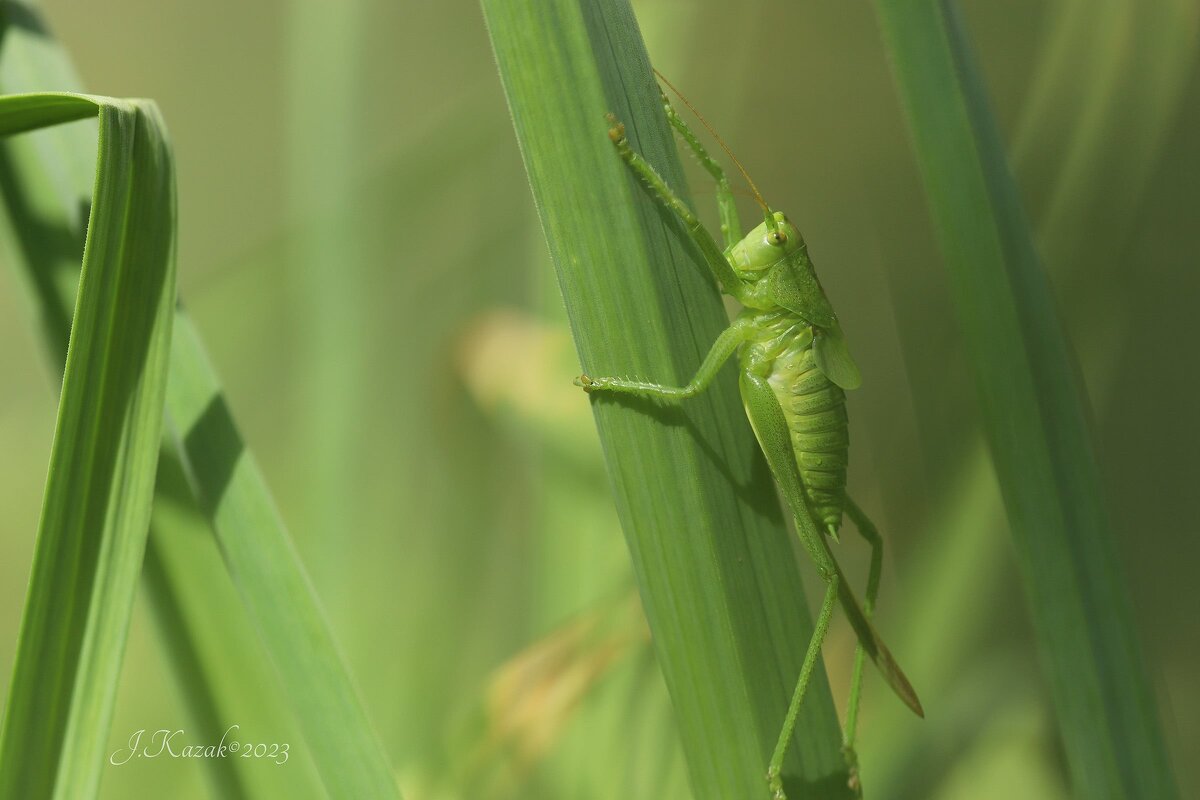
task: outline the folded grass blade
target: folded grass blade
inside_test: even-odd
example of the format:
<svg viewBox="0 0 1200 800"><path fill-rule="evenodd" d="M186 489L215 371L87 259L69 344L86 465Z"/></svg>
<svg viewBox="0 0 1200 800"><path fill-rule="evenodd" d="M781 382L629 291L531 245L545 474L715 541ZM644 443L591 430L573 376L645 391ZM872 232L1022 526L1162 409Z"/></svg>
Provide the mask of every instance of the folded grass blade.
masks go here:
<svg viewBox="0 0 1200 800"><path fill-rule="evenodd" d="M169 388L165 400L168 428L181 438L179 450L199 503L214 529L227 568L241 594L252 624L258 630L324 785L331 796L384 798L400 796L386 752L372 729L318 601L254 460L237 432L195 328L185 314L178 313L173 326ZM0 148L0 191L11 214L33 224L18 231L18 248L43 316L47 338L62 343L75 283L71 263L62 254L63 242L73 240L80 199L75 188L88 132L64 128L51 138L39 131L37 146L20 150L21 163ZM27 3L19 21L11 21L0 44L0 89L10 91L48 85L75 89L77 81L64 53L57 47ZM181 668L183 679L195 679L196 672ZM161 535L155 542L169 547L170 535Z"/></svg>
<svg viewBox="0 0 1200 800"><path fill-rule="evenodd" d="M153 103L61 94L33 94L0 98L0 135L99 115L99 141L94 193L31 579L22 621L19 645L0 741L0 797L88 797L96 794L135 591L146 541L162 425L175 281L175 200L173 164L161 119Z"/></svg>

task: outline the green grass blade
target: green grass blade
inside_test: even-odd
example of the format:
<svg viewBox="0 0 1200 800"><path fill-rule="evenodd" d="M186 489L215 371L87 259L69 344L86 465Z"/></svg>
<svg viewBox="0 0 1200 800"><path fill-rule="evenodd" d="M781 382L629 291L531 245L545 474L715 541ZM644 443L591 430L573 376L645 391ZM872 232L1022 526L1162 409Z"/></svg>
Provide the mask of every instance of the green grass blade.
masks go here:
<svg viewBox="0 0 1200 800"><path fill-rule="evenodd" d="M767 797L764 775L811 630L794 554L770 479L727 370L713 390L675 410L641 403L594 401L595 416L656 651L671 696L696 798ZM660 215L612 151L604 113L613 111L626 123L633 144L677 186L682 185L677 156L637 27L627 3L527 2L484 0L483 6L525 162L584 368L597 374L634 373L669 382L689 377L727 320L714 287L670 223ZM823 673L814 681L785 770L790 798L847 796L837 720Z"/></svg>
<svg viewBox="0 0 1200 800"><path fill-rule="evenodd" d="M174 322L169 383L166 398L168 426L181 439L180 452L198 500L213 527L228 570L238 588L251 621L263 640L326 791L333 797L399 797L386 751L371 727L319 603L258 470L233 424L195 328L181 312ZM12 216L32 224L18 228L19 243L50 342L62 342L77 273L61 255L63 242L73 239L80 200L75 189L86 131L64 129L52 138L39 131L37 146L20 151L24 161L17 166L10 155L0 152L0 189ZM32 14L7 28L0 52L0 89L10 90L42 85L76 89L77 82L67 59ZM181 668L181 680L195 679L195 673ZM170 537L162 536L156 541L169 546Z"/></svg>
<svg viewBox="0 0 1200 800"><path fill-rule="evenodd" d="M210 367L195 329L181 309L177 314L166 406L198 503L211 522L222 553L247 610L272 659L284 692L293 704L296 717L327 790L334 796L385 798L399 795L387 758L359 702L324 614L272 501L262 475L236 429L215 376Z"/></svg>
<svg viewBox="0 0 1200 800"><path fill-rule="evenodd" d="M176 452L164 447L160 454L154 509L142 572L142 591L155 631L188 716L187 737L194 742L217 742L234 738L247 741L271 738L290 744L286 769L263 770L253 758L204 758L203 770L215 797L231 800L242 798L285 797L300 800L326 797L304 739L290 734L296 727L256 631L250 625L206 519L193 506L190 487ZM106 776L105 790L119 793L139 784L136 775L122 768ZM115 734L113 748L125 746L129 732ZM118 786L117 778L131 782ZM142 698L127 698L132 705Z"/></svg>
<svg viewBox="0 0 1200 800"><path fill-rule="evenodd" d="M0 97L0 133L9 134L98 114L100 132L94 193L35 556L0 745L0 797L90 797L98 787L135 589L146 541L160 439L175 286L175 198L173 165L161 118L152 103L59 94Z"/></svg>
<svg viewBox="0 0 1200 800"><path fill-rule="evenodd" d="M967 42L951 2L880 2L876 6L910 125L943 253L951 273L964 336L971 358L996 466L1076 792L1082 797L1169 798L1176 792L1143 668L1106 513L1071 353L1058 323L1051 293L1038 259Z"/></svg>
<svg viewBox="0 0 1200 800"><path fill-rule="evenodd" d="M217 683L204 673L209 655L199 647L193 635L194 627L190 626L185 607L163 561L164 553L172 550L158 545L156 539L164 535L151 528L143 563L143 588L150 600L149 605L154 615L162 646L168 651L172 665L180 674L179 684L199 741L219 742L229 726L224 724L217 692L210 691ZM207 773L216 794L229 800L244 800L250 797L238 764L239 759L213 758ZM165 535L171 536L176 531L168 531Z"/></svg>
<svg viewBox="0 0 1200 800"><path fill-rule="evenodd" d="M161 620L168 663L177 675L189 711L191 726L204 741L218 741L229 725L208 724L215 717L204 707L216 703L226 712L221 721L235 717L245 730L278 732L289 730L293 723L285 708L260 714L252 701L266 696L263 692L246 697L247 686L271 686L273 679L260 647L254 646L254 635L233 637L248 625L229 616L240 612L240 601L224 602L233 589L215 594L229 580L205 521L199 522L208 538L213 558L197 558L198 545L190 547L185 539L195 539L194 524L180 535L180 520L191 515L175 514L167 526L152 523L143 566L143 589L156 620ZM12 245L12 259L32 285L28 300L40 313L50 363L60 372L66 357L71 308L79 277L78 253L82 248L85 220L70 213L86 199L87 183L65 166L76 149L95 149L95 131L77 123L0 141L0 187L4 208L2 237ZM297 780L312 784L309 770L251 771L246 759L203 759L203 766L219 786L234 784L227 773L240 771L270 785L269 796L304 797L291 786ZM178 457L161 452L154 507L157 515L171 500L191 506L191 488L179 472ZM220 646L198 655L176 645L196 639L215 610L224 617L219 636L209 637ZM153 563L185 564L163 581L155 580ZM183 601L174 604L171 598L187 588L180 582L205 588L203 592L183 593ZM48 151L57 171L47 174L40 158ZM46 178L65 174L72 177L57 184ZM116 735L112 741L123 745L127 735ZM308 756L297 752L294 764ZM237 795L223 790L221 797ZM164 468L171 477L164 483Z"/></svg>
<svg viewBox="0 0 1200 800"><path fill-rule="evenodd" d="M1116 367L1122 351L1109 343L1129 340L1129 320L1114 312L1112 302L1124 302L1124 294L1107 294L1128 270L1131 235L1135 235L1147 184L1164 162L1166 138L1185 98L1178 89L1194 71L1196 52L1195 28L1200 9L1184 0L1149 5L1127 2L1098 5L1081 0L1069 0L1049 15L1008 156L1016 179L1025 192L1039 250L1060 296L1072 296L1071 307L1061 309L1085 374L1098 428L1123 411L1113 400L1114 388L1126 382ZM923 548L939 553L909 569L909 585L917 588L888 606L893 619L908 620L897 639L915 661L904 665L926 675L927 684L944 694L927 700L934 706L949 698L985 640L994 643L989 625L980 626L980 620L998 619L1008 611L988 603L1009 563L1002 537L1003 506L981 429L978 441L941 465L942 474L957 476L945 504L918 526L925 538ZM927 797L948 771L961 767L956 759L936 758L939 738L963 747L972 739L988 735L989 727L974 725L967 736L942 726L914 727L899 708L881 706L872 716L871 735L858 750L869 767L864 772L868 784L895 787L899 796ZM1168 749L1177 749L1184 738L1168 737Z"/></svg>

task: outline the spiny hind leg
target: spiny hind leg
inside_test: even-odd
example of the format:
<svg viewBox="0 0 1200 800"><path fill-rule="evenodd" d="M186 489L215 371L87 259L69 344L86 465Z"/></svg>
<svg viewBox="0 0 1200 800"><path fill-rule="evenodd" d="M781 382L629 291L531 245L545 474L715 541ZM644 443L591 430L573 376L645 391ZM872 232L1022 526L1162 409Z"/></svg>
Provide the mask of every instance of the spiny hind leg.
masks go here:
<svg viewBox="0 0 1200 800"><path fill-rule="evenodd" d="M739 242L744 235L741 226L732 189L721 165L711 157L699 139L673 107L667 95L663 92L662 97L664 109L670 123L688 145L701 165L713 178L716 183L717 202L723 239L727 250Z"/></svg>
<svg viewBox="0 0 1200 800"><path fill-rule="evenodd" d="M788 746L792 738L800 709L819 658L837 598L839 578L836 573L822 573L827 583L825 597L812 634L801 670L774 753L768 767L767 779L772 800L786 800L782 782L782 766Z"/></svg>
<svg viewBox="0 0 1200 800"><path fill-rule="evenodd" d="M771 386L757 368L761 366L752 355L739 379L745 407L763 451L782 492L793 512L797 534L827 586L826 593L774 751L768 766L767 779L773 800L785 800L782 778L783 763L794 733L801 707L820 657L821 649L841 586L839 572L812 519L804 494L802 481L786 419Z"/></svg>
<svg viewBox="0 0 1200 800"><path fill-rule="evenodd" d="M860 507L847 494L845 509L861 536L871 546L871 557L863 608L864 614L868 620L872 618L881 578L883 541L877 529ZM861 642L856 648L844 736L843 748L851 776L851 788L858 789L857 755L855 749L856 731L865 658L864 649Z"/></svg>

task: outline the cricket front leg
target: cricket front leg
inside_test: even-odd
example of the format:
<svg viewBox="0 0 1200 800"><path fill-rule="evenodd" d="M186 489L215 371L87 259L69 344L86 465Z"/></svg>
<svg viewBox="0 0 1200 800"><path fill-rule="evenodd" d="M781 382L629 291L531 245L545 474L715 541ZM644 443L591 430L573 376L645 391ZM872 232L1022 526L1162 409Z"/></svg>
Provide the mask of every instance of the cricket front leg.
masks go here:
<svg viewBox="0 0 1200 800"><path fill-rule="evenodd" d="M732 296L744 305L749 298L747 286L737 275L732 265L711 235L689 207L646 160L630 146L623 124L610 115L611 127L608 134L618 154L649 191L652 198L670 213L679 218L688 234L697 246L714 277L720 285L723 292Z"/></svg>
<svg viewBox="0 0 1200 800"><path fill-rule="evenodd" d="M738 348L755 330L753 323L747 320L737 320L719 336L689 383L681 387L673 387L651 382L613 377L593 377L585 374L575 379L575 384L590 392L613 392L672 401L677 401L695 396L705 390L715 378L723 364L735 353Z"/></svg>
<svg viewBox="0 0 1200 800"><path fill-rule="evenodd" d="M716 182L716 191L721 230L727 251L741 240L743 233L730 183L719 163L711 157L699 139L677 112L665 94L662 98L666 114L670 123L692 150L698 161L710 174ZM665 80L660 74L660 79Z"/></svg>

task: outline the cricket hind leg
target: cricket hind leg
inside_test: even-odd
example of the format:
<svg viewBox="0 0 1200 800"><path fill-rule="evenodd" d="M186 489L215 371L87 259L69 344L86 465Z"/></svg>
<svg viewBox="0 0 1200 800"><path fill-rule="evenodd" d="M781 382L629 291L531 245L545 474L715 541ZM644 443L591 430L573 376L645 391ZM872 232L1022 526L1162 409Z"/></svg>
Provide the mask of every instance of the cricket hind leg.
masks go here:
<svg viewBox="0 0 1200 800"><path fill-rule="evenodd" d="M801 669L767 772L768 786L774 800L786 800L782 778L783 763L794 733L797 720L820 656L821 649L835 605L843 589L841 575L809 513L803 493L803 485L785 417L773 390L758 367L763 366L752 357L741 377L741 390L745 406L761 448L793 513L798 536L827 586L824 601L817 618Z"/></svg>
<svg viewBox="0 0 1200 800"><path fill-rule="evenodd" d="M740 222L733 193L728 179L720 163L713 159L695 134L675 109L664 92L662 98L664 109L670 123L693 152L700 164L713 178L716 184L717 202L721 228L726 250L737 244L744 235Z"/></svg>
<svg viewBox="0 0 1200 800"><path fill-rule="evenodd" d="M883 542L876 527L847 493L845 509L862 538L871 546L871 556L863 607L864 614L868 620L872 618L881 578ZM861 641L856 648L844 732L843 749L851 775L851 787L858 790L858 767L855 743L865 657L865 651Z"/></svg>
<svg viewBox="0 0 1200 800"><path fill-rule="evenodd" d="M772 794L772 800L786 800L782 782L782 766L787 749L793 736L796 723L813 673L817 664L837 599L839 577L835 574L822 574L827 583L826 592L806 653L779 738L769 764L767 773L768 787Z"/></svg>

